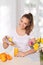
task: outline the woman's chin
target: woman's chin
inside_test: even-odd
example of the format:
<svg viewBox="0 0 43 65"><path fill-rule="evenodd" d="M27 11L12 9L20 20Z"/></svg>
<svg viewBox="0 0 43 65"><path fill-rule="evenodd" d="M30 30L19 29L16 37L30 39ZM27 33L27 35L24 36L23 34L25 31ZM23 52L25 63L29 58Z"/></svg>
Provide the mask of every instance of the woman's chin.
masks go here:
<svg viewBox="0 0 43 65"><path fill-rule="evenodd" d="M23 29L25 28L21 27L22 30L25 30Z"/></svg>

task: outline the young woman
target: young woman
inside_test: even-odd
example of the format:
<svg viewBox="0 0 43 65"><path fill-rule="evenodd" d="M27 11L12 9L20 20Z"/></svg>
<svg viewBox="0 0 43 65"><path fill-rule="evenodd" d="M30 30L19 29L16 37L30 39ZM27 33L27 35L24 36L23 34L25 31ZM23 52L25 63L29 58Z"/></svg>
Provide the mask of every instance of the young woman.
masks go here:
<svg viewBox="0 0 43 65"><path fill-rule="evenodd" d="M10 44L5 43L6 44L3 43L3 46L5 48L6 48L10 45L9 44L17 45L18 46L20 51L17 55L17 57L22 57L29 56L31 53L31 55L35 53L36 51L35 50L30 48L30 46L28 46L28 43L31 38L33 38L34 42L35 41L34 36L32 34L33 26L34 28L33 15L30 13L26 14L25 14L21 17L18 25L14 31L14 34L13 43L8 43ZM4 43L6 41L6 35L3 39L3 41ZM8 35L7 38L9 38ZM36 63L36 65L37 65L37 64Z"/></svg>

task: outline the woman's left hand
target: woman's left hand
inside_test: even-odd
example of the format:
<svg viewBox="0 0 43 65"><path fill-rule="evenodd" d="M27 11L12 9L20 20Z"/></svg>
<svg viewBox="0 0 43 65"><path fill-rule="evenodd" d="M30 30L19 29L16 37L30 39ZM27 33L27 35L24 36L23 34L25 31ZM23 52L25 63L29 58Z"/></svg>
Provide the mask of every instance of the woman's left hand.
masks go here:
<svg viewBox="0 0 43 65"><path fill-rule="evenodd" d="M25 53L26 52L22 52L20 51L17 55L16 57L22 57L26 56Z"/></svg>

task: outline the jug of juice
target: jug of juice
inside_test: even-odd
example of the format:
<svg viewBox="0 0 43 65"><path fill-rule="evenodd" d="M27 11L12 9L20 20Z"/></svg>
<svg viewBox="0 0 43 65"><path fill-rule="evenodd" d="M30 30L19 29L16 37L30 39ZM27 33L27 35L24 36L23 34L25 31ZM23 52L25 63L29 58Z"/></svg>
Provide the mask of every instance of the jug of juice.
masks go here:
<svg viewBox="0 0 43 65"><path fill-rule="evenodd" d="M14 49L14 56L16 56L18 54L19 50L17 47L15 48Z"/></svg>

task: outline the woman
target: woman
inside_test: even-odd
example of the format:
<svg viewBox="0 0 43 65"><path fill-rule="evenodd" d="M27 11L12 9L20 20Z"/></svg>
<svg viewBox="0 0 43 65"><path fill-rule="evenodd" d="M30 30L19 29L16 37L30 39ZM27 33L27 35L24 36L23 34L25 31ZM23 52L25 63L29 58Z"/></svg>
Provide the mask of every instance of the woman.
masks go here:
<svg viewBox="0 0 43 65"><path fill-rule="evenodd" d="M33 49L30 48L30 46L28 45L28 43L30 39L33 38L34 41L35 41L35 39L34 36L32 36L32 31L34 26L34 22L33 22L33 15L31 13L25 14L21 18L17 27L16 27L16 29L14 30L14 38L13 38L13 42L8 44L6 43L5 44L3 43L3 47L6 48L9 46L9 44L11 44L12 45L13 44L13 45L17 45L20 51L19 51L19 53L17 54L17 57L26 57L26 56L29 56L31 58L32 56L31 56L32 54L35 54L37 52ZM3 38L3 42L6 42L6 36ZM10 38L7 36L7 38ZM34 65L35 63L33 63ZM30 55L31 54L31 55ZM32 58L33 59L33 58ZM32 61L33 62L33 61ZM38 64L38 63L37 63Z"/></svg>

